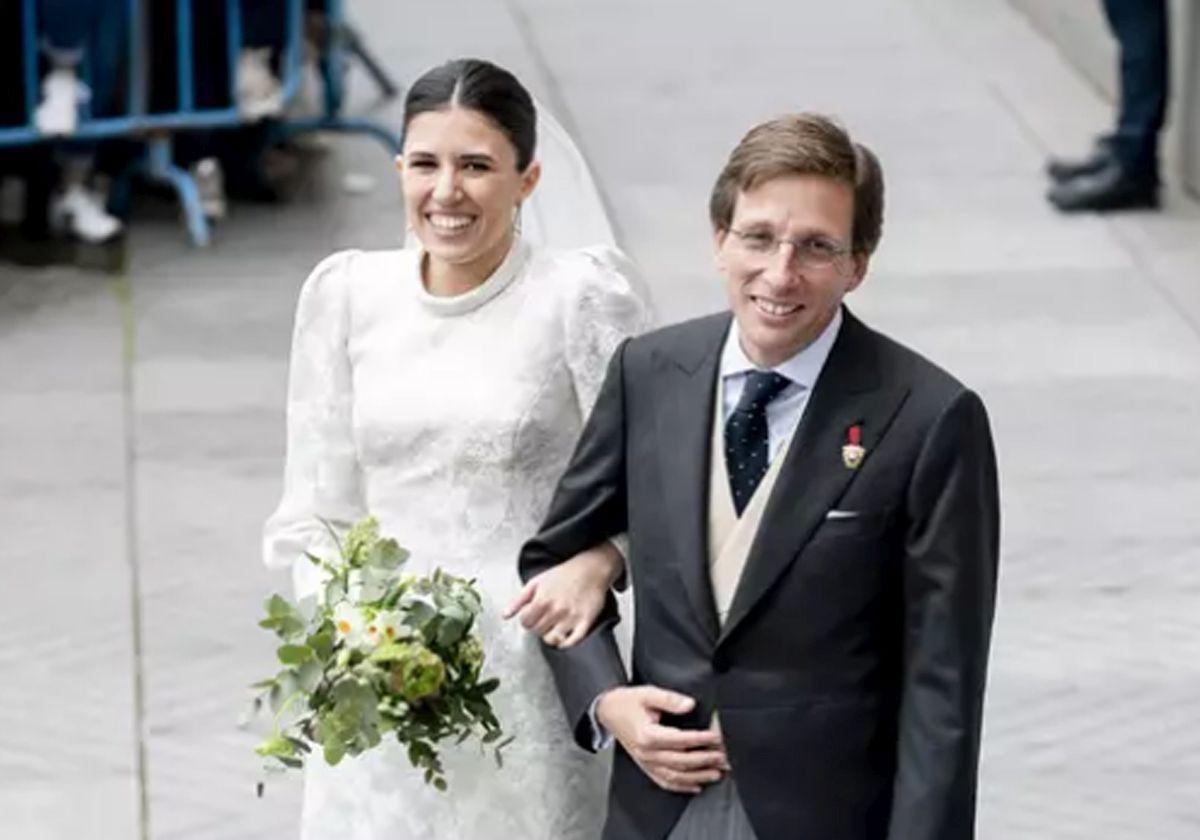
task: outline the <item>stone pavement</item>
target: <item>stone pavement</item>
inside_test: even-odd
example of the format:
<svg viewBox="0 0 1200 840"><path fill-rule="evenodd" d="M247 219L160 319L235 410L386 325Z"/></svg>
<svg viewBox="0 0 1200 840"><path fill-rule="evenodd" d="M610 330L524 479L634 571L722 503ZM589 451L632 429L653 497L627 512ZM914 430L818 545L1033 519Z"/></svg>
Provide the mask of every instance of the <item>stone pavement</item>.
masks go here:
<svg viewBox="0 0 1200 840"><path fill-rule="evenodd" d="M1063 219L1043 205L1040 166L1046 152L1081 149L1110 111L1023 19L999 0L848 0L840 4L751 0L732 5L676 0L412 0L359 0L348 5L388 65L403 80L444 57L479 53L512 67L578 134L664 321L712 310L722 299L709 264L704 200L726 152L750 123L798 107L835 112L883 158L890 188L886 234L870 280L851 302L872 323L931 355L981 391L993 415L1004 486L1004 556L981 781L981 840L1190 840L1200 835L1200 528L1200 446L1200 209L1172 194L1167 213ZM269 642L254 625L262 597L287 582L259 568L256 538L279 488L286 351L296 292L308 269L334 248L393 246L404 228L389 160L367 141L345 140L305 180L295 200L281 208L236 206L209 251L192 251L172 218L140 218L132 234L130 269L121 277L0 265L0 682L0 838L7 840L240 840L296 837L298 786L278 781L256 800L252 735L235 728L246 686L270 664ZM350 196L340 188L347 172L376 178L372 193Z"/></svg>

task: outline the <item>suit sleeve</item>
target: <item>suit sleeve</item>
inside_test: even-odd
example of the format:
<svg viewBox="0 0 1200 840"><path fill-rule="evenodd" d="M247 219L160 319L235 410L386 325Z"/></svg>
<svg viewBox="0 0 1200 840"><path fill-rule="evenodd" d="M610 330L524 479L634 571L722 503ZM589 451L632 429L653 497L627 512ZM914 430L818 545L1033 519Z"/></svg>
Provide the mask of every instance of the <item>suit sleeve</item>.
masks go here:
<svg viewBox="0 0 1200 840"><path fill-rule="evenodd" d="M547 515L538 533L522 547L518 560L521 577L526 581L559 563L626 530L624 380L623 370L625 347L624 342L614 351L596 400L567 469L558 483ZM609 593L605 606L588 636L571 648L557 649L542 645L576 741L587 750L595 749L588 711L594 699L607 690L628 682L612 632L619 619L615 598Z"/></svg>
<svg viewBox="0 0 1200 840"><path fill-rule="evenodd" d="M974 393L962 390L937 419L918 456L908 494L908 516L904 562L904 674L898 732L898 764L888 839L893 840L969 840L973 838L983 697L995 599L999 534L999 505L995 455L984 405Z"/></svg>

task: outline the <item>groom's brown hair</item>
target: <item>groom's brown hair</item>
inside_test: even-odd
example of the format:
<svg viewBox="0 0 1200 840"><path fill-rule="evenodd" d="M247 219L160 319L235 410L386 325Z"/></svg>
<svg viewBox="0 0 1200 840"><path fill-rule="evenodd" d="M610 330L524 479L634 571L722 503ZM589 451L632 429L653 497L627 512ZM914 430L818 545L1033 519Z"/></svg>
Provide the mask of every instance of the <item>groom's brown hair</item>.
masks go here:
<svg viewBox="0 0 1200 840"><path fill-rule="evenodd" d="M715 231L727 230L732 220L738 195L772 179L796 175L818 175L846 183L854 189L853 252L867 257L876 249L882 234L884 187L882 169L874 153L864 145L853 141L845 130L831 118L815 113L799 113L782 116L760 124L751 129L734 149L713 188L709 204L710 220Z"/></svg>

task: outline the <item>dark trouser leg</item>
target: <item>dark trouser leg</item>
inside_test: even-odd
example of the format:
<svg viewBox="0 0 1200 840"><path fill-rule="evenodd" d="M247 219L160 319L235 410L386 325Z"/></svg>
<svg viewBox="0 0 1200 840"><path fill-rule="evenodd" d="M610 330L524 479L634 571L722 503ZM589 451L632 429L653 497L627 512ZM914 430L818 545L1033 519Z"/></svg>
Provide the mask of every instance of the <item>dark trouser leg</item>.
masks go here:
<svg viewBox="0 0 1200 840"><path fill-rule="evenodd" d="M38 0L38 19L44 43L47 51L56 63L77 64L98 20L105 9L103 0Z"/></svg>
<svg viewBox="0 0 1200 840"><path fill-rule="evenodd" d="M741 803L734 781L728 776L718 782L708 786L690 800L680 819L668 836L667 840L756 840L755 834Z"/></svg>
<svg viewBox="0 0 1200 840"><path fill-rule="evenodd" d="M1120 105L1116 130L1112 138L1114 152L1130 173L1142 176L1157 177L1158 137L1165 120L1169 80L1169 42L1166 0L1104 0L1104 6L1112 30L1119 43L1120 59Z"/></svg>
<svg viewBox="0 0 1200 840"><path fill-rule="evenodd" d="M0 78L5 81L0 87L0 126L16 126L25 122L23 71L22 10L17 0L0 0Z"/></svg>
<svg viewBox="0 0 1200 840"><path fill-rule="evenodd" d="M91 93L91 109L93 116L113 116L125 113L128 107L129 42L130 28L126 3L113 3L111 8L96 20L89 38L87 52L84 63L88 70Z"/></svg>
<svg viewBox="0 0 1200 840"><path fill-rule="evenodd" d="M252 3L243 5L244 42L249 47L269 47L276 51L282 50L285 44L286 16L286 6L283 0L258 0Z"/></svg>

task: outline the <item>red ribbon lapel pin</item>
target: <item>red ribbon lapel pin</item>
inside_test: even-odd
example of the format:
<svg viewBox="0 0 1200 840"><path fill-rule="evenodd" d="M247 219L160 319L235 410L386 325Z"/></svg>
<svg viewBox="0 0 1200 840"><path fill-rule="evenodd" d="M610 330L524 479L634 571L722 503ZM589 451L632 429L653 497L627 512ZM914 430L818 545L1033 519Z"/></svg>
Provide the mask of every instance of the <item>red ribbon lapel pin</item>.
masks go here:
<svg viewBox="0 0 1200 840"><path fill-rule="evenodd" d="M857 423L847 428L846 441L842 448L842 458L844 466L848 469L857 469L865 458L866 450L862 443L862 425Z"/></svg>

